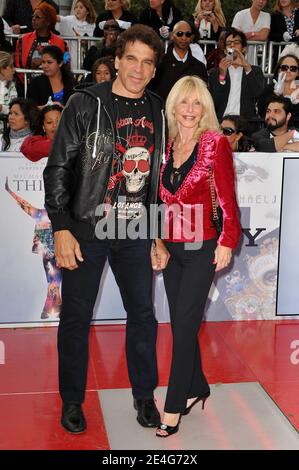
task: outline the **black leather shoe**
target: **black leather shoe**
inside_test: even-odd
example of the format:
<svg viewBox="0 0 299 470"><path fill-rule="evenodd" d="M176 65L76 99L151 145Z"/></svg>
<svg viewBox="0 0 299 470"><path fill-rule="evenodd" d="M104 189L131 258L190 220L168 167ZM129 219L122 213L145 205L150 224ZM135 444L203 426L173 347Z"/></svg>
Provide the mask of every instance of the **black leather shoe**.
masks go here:
<svg viewBox="0 0 299 470"><path fill-rule="evenodd" d="M69 432L74 434L78 434L82 433L86 431L86 421L83 413L81 404L64 403L62 409L61 423L65 430Z"/></svg>
<svg viewBox="0 0 299 470"><path fill-rule="evenodd" d="M149 399L134 399L134 407L137 411L137 420L139 424L145 427L157 427L160 423L160 414L156 406L154 398Z"/></svg>

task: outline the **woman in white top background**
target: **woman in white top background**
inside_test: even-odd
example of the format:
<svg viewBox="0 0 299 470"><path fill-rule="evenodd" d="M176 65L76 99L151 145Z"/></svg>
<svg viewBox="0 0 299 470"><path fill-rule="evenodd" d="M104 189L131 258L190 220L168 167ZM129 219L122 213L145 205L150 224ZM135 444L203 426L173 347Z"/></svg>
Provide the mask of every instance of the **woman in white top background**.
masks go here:
<svg viewBox="0 0 299 470"><path fill-rule="evenodd" d="M74 9L73 7L74 14L66 16L57 16L58 23L56 24L56 28L60 33L62 37L71 37L86 36L93 37L93 33L95 26L96 12L92 3L91 0L77 0L74 4ZM78 45L76 41L69 41L69 48L71 59L71 69L81 69L81 58L78 62Z"/></svg>

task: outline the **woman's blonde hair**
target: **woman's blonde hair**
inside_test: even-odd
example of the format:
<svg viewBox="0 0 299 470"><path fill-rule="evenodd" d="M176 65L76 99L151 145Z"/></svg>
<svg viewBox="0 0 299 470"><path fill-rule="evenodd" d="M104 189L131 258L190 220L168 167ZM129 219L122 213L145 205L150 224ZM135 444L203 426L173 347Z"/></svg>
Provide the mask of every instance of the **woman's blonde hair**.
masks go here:
<svg viewBox="0 0 299 470"><path fill-rule="evenodd" d="M191 93L196 93L200 102L201 102L203 109L203 114L198 127L195 131L193 137L197 141L201 134L207 130L219 130L219 125L215 111L214 104L205 82L196 76L185 76L177 81L171 90L166 101L166 115L168 123L169 133L171 139L174 139L178 133L178 127L175 115L175 107L187 97L191 95Z"/></svg>
<svg viewBox="0 0 299 470"><path fill-rule="evenodd" d="M78 2L81 2L83 5L87 10L87 14L86 21L90 24L91 24L95 23L97 16L95 9L91 1L92 0L76 0L73 7L74 9Z"/></svg>
<svg viewBox="0 0 299 470"><path fill-rule="evenodd" d="M0 51L0 70L3 69L7 68L13 61L13 57L12 54L8 53L9 52Z"/></svg>
<svg viewBox="0 0 299 470"><path fill-rule="evenodd" d="M280 0L276 0L276 1L272 9L272 11L277 13L282 12L282 6L281 8ZM298 7L298 0L292 0L291 3L292 8Z"/></svg>
<svg viewBox="0 0 299 470"><path fill-rule="evenodd" d="M129 10L131 5L131 0L120 0L121 2L121 6L123 10ZM108 0L105 0L105 8L107 11L107 8Z"/></svg>
<svg viewBox="0 0 299 470"><path fill-rule="evenodd" d="M226 20L223 12L222 9L220 0L214 0L214 5L213 10L212 10L216 18L217 22L220 27L225 27L226 23ZM195 8L193 15L194 18L197 19L197 17L200 11L202 10L201 6L202 0L199 0Z"/></svg>

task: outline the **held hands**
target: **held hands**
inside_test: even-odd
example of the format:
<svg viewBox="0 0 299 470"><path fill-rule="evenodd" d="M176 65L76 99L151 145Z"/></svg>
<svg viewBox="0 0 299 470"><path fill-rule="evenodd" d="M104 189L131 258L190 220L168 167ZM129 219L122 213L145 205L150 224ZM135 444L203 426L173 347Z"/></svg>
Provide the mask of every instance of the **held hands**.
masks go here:
<svg viewBox="0 0 299 470"><path fill-rule="evenodd" d="M278 75L278 79L277 80L273 79L274 87L274 93L277 95L282 95L284 91L284 86L286 77L286 73L282 72L281 71Z"/></svg>
<svg viewBox="0 0 299 470"><path fill-rule="evenodd" d="M73 270L79 267L77 261L83 262L83 259L79 244L77 240L73 236L69 230L61 230L54 233L56 263L58 267Z"/></svg>
<svg viewBox="0 0 299 470"><path fill-rule="evenodd" d="M224 268L228 266L231 260L232 256L232 249L221 245L217 245L217 247L215 251L215 257L213 263L217 265L215 271L217 272Z"/></svg>
<svg viewBox="0 0 299 470"><path fill-rule="evenodd" d="M155 243L152 244L151 253L151 257L152 269L156 271L165 269L167 265L170 255L163 242L161 242L163 241L158 239Z"/></svg>

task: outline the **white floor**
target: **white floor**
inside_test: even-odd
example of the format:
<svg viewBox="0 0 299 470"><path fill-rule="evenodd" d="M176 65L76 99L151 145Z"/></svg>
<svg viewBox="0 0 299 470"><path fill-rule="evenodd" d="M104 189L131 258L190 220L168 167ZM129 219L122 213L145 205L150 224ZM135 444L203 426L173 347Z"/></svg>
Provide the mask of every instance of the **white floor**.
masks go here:
<svg viewBox="0 0 299 470"><path fill-rule="evenodd" d="M140 426L136 420L136 412L133 408L133 401L130 389L99 390L99 397L103 411L106 428L111 450L161 450L165 449L174 450L293 450L299 450L299 435L272 400L258 383L252 382L250 383L218 384L211 386L211 395L206 402L205 410L201 411L201 405L196 405L188 416L182 417L179 432L165 439L155 437L155 429L147 429ZM159 411L163 410L166 387L156 389L155 394Z"/></svg>

